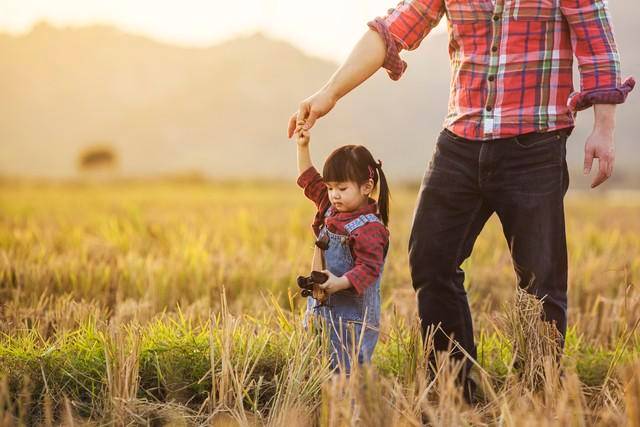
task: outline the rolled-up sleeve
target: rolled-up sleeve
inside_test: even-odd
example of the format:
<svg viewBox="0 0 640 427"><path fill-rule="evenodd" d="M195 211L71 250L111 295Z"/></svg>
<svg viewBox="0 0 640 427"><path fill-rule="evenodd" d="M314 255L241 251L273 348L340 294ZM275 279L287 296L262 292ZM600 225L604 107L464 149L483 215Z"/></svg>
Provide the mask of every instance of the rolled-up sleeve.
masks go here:
<svg viewBox="0 0 640 427"><path fill-rule="evenodd" d="M315 203L319 210L324 209L328 206L329 202L327 189L320 175L315 167L311 166L300 175L297 180L298 186L302 188L306 197Z"/></svg>
<svg viewBox="0 0 640 427"><path fill-rule="evenodd" d="M387 17L378 17L367 23L370 28L378 33L384 41L386 46L386 55L383 65L392 80L398 80L406 70L407 64L398 56L401 50L412 50L417 48L425 37L440 21L445 12L444 0L406 0L401 2L394 8L388 10Z"/></svg>
<svg viewBox="0 0 640 427"><path fill-rule="evenodd" d="M311 166L298 177L297 183L304 191L305 196L315 203L317 210L312 226L315 235L317 236L319 232L321 224L324 222L324 214L331 204L328 196L328 192L320 174L315 167Z"/></svg>
<svg viewBox="0 0 640 427"><path fill-rule="evenodd" d="M575 92L569 97L567 105L573 113L590 107L595 104L619 104L624 102L628 94L635 86L635 81L632 76L621 82L620 59L614 38L610 16L606 2L602 0L560 0L561 10L570 27L573 50L578 62L580 74L580 92Z"/></svg>

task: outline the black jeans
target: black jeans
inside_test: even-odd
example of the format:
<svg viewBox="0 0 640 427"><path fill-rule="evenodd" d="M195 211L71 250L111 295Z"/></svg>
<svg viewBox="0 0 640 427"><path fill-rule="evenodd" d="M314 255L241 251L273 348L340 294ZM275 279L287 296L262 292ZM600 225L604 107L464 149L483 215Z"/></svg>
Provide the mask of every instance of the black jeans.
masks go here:
<svg viewBox="0 0 640 427"><path fill-rule="evenodd" d="M450 337L476 359L472 321L466 293L463 285L465 274L460 266L470 255L476 239L489 217L495 212L499 217L512 258L518 285L543 300L544 319L554 322L563 337L566 329L567 291L567 254L563 200L570 183L566 159L566 141L571 130L528 134L517 137L482 141L467 140L445 130L440 135L420 189L409 244L409 253L412 281L416 291L423 336L429 328L440 325L441 330L434 335L435 351L451 349ZM454 349L453 355L462 358L463 353Z"/></svg>

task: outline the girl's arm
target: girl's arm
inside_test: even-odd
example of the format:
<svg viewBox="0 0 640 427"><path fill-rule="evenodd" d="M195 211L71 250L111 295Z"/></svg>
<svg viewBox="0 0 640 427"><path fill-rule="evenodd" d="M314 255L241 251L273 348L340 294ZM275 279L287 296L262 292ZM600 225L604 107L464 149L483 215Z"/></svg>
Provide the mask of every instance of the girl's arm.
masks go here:
<svg viewBox="0 0 640 427"><path fill-rule="evenodd" d="M372 223L360 228L352 234L350 240L352 243L352 253L354 257L354 267L342 276L338 277L327 270L322 271L330 277L324 284L318 286L324 290L329 294L353 287L358 294L362 295L367 287L371 286L375 282L383 267L385 260L386 249L389 243L389 232L382 224L376 223Z"/></svg>
<svg viewBox="0 0 640 427"><path fill-rule="evenodd" d="M298 177L297 184L304 189L304 194L316 204L318 211L315 222L314 230L322 222L324 213L330 204L326 187L320 175L312 164L309 147L310 136L308 130L303 130L300 125L296 131Z"/></svg>
<svg viewBox="0 0 640 427"><path fill-rule="evenodd" d="M351 234L352 252L354 259L354 267L344 275L359 294L363 293L367 287L374 283L384 265L386 249L389 243L389 232L381 223L372 223L359 228Z"/></svg>
<svg viewBox="0 0 640 427"><path fill-rule="evenodd" d="M308 169L313 166L311 159L309 147L309 143L310 139L309 132L302 129L301 128L297 134L297 156L298 176L302 175Z"/></svg>

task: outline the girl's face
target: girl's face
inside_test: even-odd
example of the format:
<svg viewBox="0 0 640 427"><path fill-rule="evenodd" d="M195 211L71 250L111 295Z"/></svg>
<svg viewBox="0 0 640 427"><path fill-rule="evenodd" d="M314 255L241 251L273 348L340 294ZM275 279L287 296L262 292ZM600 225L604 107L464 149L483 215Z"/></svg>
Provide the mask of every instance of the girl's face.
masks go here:
<svg viewBox="0 0 640 427"><path fill-rule="evenodd" d="M349 212L354 211L365 205L368 201L368 198L372 191L373 187L373 180L370 180L361 185L353 181L337 182L326 182L325 184L327 188L329 200L336 210L340 212Z"/></svg>

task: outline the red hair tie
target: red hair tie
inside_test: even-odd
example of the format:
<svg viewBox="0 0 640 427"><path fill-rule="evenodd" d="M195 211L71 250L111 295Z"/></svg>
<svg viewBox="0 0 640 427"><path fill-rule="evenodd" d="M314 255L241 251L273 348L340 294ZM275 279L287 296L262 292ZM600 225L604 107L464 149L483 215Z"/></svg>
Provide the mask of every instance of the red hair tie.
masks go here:
<svg viewBox="0 0 640 427"><path fill-rule="evenodd" d="M368 168L369 175L369 179L374 179L374 172L373 168L369 165Z"/></svg>

